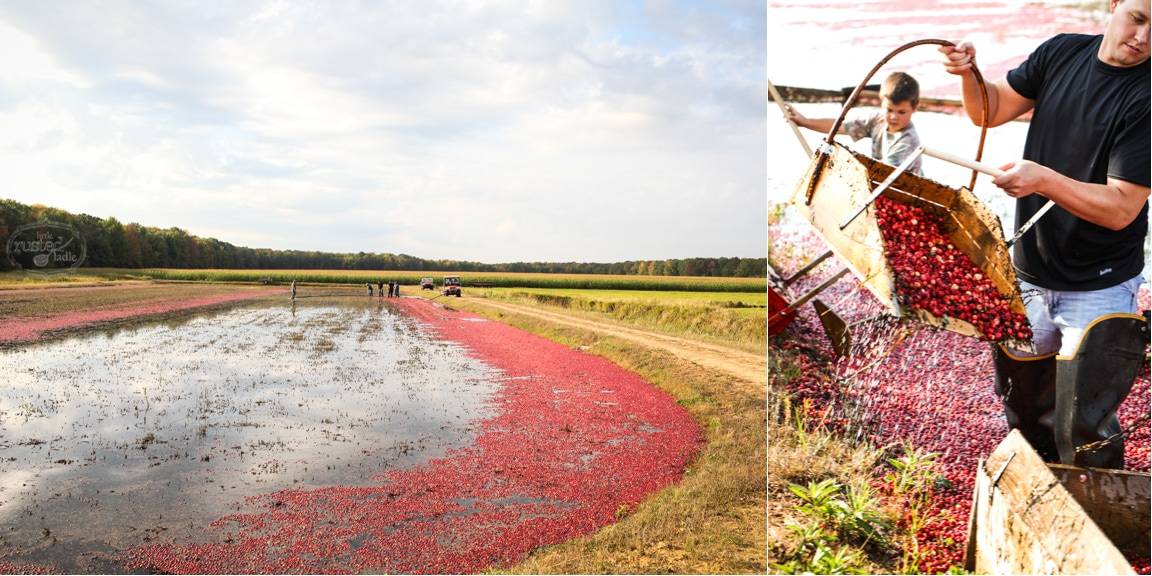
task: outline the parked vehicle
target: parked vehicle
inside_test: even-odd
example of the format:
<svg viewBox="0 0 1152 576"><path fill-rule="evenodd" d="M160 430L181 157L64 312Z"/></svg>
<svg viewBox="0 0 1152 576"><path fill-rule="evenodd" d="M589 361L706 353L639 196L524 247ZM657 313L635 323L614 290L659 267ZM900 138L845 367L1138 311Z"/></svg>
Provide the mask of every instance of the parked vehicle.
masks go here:
<svg viewBox="0 0 1152 576"><path fill-rule="evenodd" d="M442 284L443 288L442 293L446 296L453 296L460 297L462 294L460 280L458 276L445 276Z"/></svg>
<svg viewBox="0 0 1152 576"><path fill-rule="evenodd" d="M422 290L434 290L435 286L434 283L434 279L431 277L425 277L420 279L420 285Z"/></svg>

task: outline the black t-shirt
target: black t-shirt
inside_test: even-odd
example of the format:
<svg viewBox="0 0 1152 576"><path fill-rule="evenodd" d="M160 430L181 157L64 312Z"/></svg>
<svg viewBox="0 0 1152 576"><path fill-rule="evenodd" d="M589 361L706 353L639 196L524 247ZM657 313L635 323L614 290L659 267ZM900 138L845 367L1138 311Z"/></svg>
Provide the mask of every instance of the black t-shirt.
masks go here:
<svg viewBox="0 0 1152 576"><path fill-rule="evenodd" d="M1023 156L1073 179L1087 183L1106 184L1108 176L1145 186L1150 186L1149 61L1128 69L1103 64L1096 56L1103 37L1064 33L1045 42L1006 78L1015 92L1036 102ZM1074 291L1097 290L1117 285L1140 274L1144 265L1143 244L1148 228L1148 205L1146 201L1140 215L1123 230L1113 231L1080 219L1057 205L1015 244L1014 259L1020 278L1049 289ZM1016 222L1017 229L1048 201L1035 193L1017 201Z"/></svg>

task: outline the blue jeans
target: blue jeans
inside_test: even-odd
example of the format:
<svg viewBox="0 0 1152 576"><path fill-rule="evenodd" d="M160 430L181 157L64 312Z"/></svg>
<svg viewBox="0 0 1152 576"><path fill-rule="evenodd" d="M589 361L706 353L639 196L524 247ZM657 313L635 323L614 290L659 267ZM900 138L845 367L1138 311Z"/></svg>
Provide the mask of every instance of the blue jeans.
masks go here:
<svg viewBox="0 0 1152 576"><path fill-rule="evenodd" d="M1137 309L1137 296L1139 287L1143 281L1142 276L1137 276L1116 286L1099 290L1082 292L1049 290L1021 280L1020 285L1023 300L1034 337L1035 352L1011 350L1013 356L1030 357L1048 356L1055 353L1062 357L1074 356L1080 343L1085 327L1102 315L1117 313L1135 313Z"/></svg>

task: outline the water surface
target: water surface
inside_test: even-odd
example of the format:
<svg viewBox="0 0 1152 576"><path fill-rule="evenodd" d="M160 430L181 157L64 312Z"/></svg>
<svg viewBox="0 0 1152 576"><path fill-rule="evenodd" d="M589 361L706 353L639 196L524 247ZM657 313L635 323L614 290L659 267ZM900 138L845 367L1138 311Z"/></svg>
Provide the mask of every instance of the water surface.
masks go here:
<svg viewBox="0 0 1152 576"><path fill-rule="evenodd" d="M369 484L383 471L416 464L471 441L474 422L492 412L487 403L499 374L463 352L457 345L432 338L420 325L396 313L380 300L348 299L321 302L258 304L162 324L87 335L0 351L0 503L0 555L9 561L50 563L56 570L120 571L115 552L156 540L195 541L207 522L243 508L245 497L287 488Z"/></svg>

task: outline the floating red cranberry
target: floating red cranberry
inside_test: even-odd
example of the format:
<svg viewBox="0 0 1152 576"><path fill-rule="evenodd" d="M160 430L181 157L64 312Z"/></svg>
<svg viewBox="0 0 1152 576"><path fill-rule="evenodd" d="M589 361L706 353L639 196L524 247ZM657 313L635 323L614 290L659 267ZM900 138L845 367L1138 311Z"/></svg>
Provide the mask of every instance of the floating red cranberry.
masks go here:
<svg viewBox="0 0 1152 576"><path fill-rule="evenodd" d="M498 322L483 322L473 315L439 309L423 300L407 299L397 303L413 317L428 324L449 345L462 345L507 376L493 404L494 415L480 424L474 444L418 467L384 473L375 485L280 491L249 500L249 511L217 519L205 533L210 543L157 545L133 549L129 555L128 568L167 573L473 573L518 562L533 549L583 535L616 521L618 511L632 509L649 494L678 481L703 441L699 426L673 398L605 359L581 353Z"/></svg>

